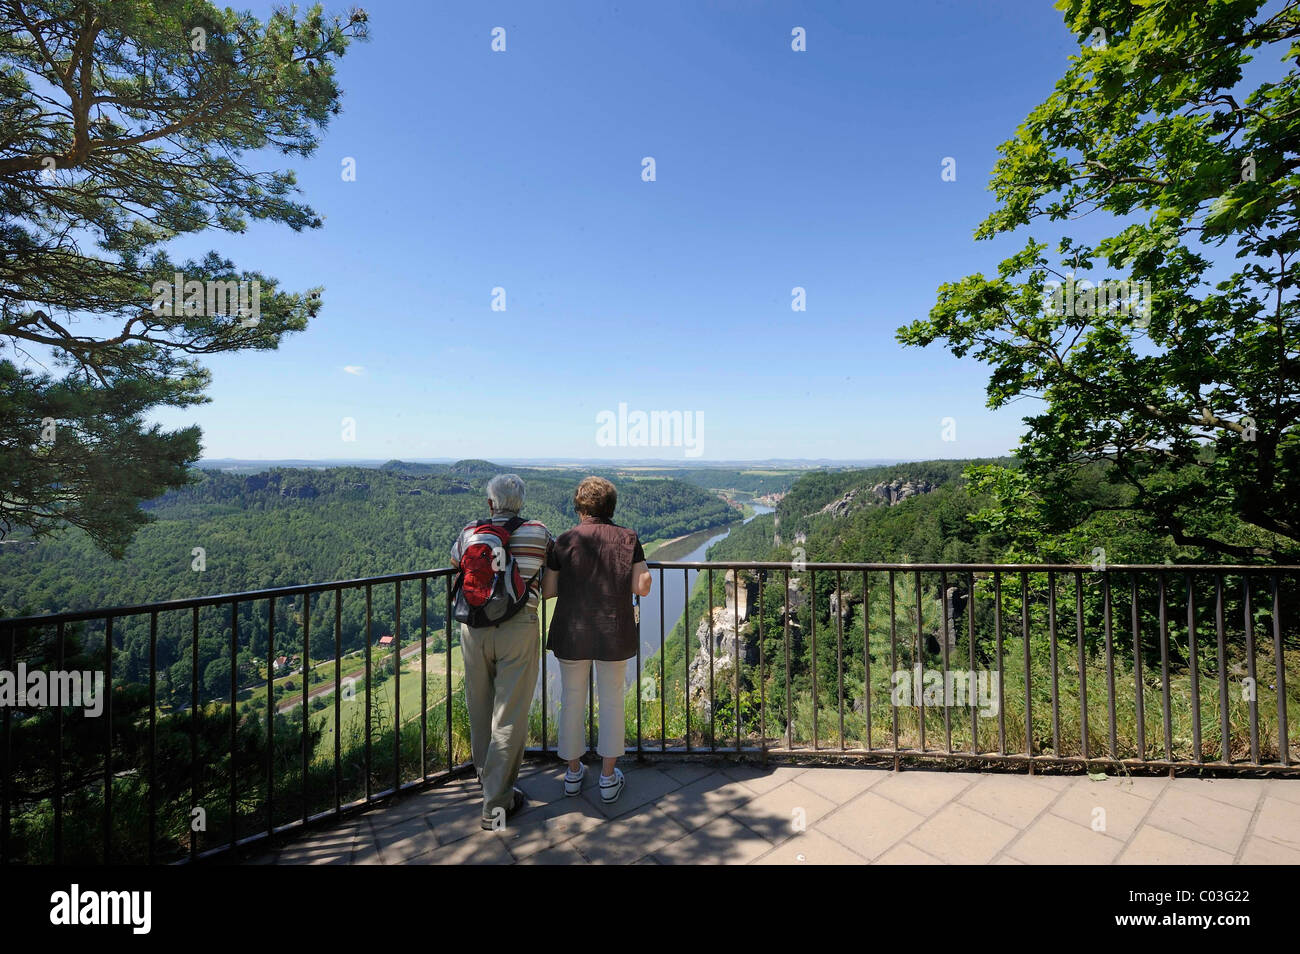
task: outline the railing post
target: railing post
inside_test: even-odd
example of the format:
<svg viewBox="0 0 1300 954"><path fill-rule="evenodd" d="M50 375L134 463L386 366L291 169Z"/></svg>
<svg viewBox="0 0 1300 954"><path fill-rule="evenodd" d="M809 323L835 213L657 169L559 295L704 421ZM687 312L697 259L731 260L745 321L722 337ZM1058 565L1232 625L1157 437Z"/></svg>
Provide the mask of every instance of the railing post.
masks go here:
<svg viewBox="0 0 1300 954"><path fill-rule="evenodd" d="M955 621L950 621L950 611L948 593L948 579L946 570L941 572L940 579L941 635L940 643L941 651L941 662L944 691L945 752L952 753L951 707L948 699L949 673L949 638L950 626L955 638Z"/></svg>
<svg viewBox="0 0 1300 954"><path fill-rule="evenodd" d="M1024 664L1025 726L1026 737L1025 744L1026 756L1028 760L1028 774L1032 775L1034 770L1033 759L1032 690L1030 639L1030 614L1028 580L1028 571L1021 571L1021 606L1022 644Z"/></svg>
<svg viewBox="0 0 1300 954"><path fill-rule="evenodd" d="M366 608L365 613L365 641L364 656L365 678L364 751L364 796L367 803L371 800L371 783L372 767L371 763L372 743L372 704L371 700L372 660L371 648L372 640L372 585L367 583L365 591Z"/></svg>
<svg viewBox="0 0 1300 954"><path fill-rule="evenodd" d="M1055 571L1048 571L1048 580L1049 649L1051 672L1052 719L1053 737L1053 755L1058 758L1061 756L1060 727L1059 666L1058 660L1057 627L1056 576Z"/></svg>
<svg viewBox="0 0 1300 954"><path fill-rule="evenodd" d="M268 658L267 681L267 761L266 768L267 790L267 836L274 835L274 730L276 710L274 670L275 597L268 599Z"/></svg>
<svg viewBox="0 0 1300 954"><path fill-rule="evenodd" d="M0 799L0 865L8 865L11 852L11 805L15 773L12 758L12 718L11 707L5 705L0 712L0 720L2 724L3 744L0 750L3 754L3 761L0 765L0 783L3 787L3 795ZM16 672L16 626L8 626L8 672ZM111 669L108 681L111 683Z"/></svg>
<svg viewBox="0 0 1300 954"><path fill-rule="evenodd" d="M539 592L540 620L540 630L539 634L540 644L541 692L541 749L543 753L548 752L548 721L547 717L548 703L548 689L546 647L548 629L547 614L547 601Z"/></svg>
<svg viewBox="0 0 1300 954"><path fill-rule="evenodd" d="M401 615L401 581L397 579L394 583L394 607L395 611L393 640L394 644L394 792L401 792L401 743L402 717L400 687L400 672L402 664Z"/></svg>
<svg viewBox="0 0 1300 954"><path fill-rule="evenodd" d="M191 690L190 713L191 743L191 821L188 837L190 862L194 861L197 855L197 845L199 832L195 831L192 821L194 811L198 808L200 796L201 767L198 756L199 710L200 705L198 668L199 658L198 646L199 642L199 609L196 605L192 610L191 645Z"/></svg>
<svg viewBox="0 0 1300 954"><path fill-rule="evenodd" d="M840 748L841 752L846 751L846 746L844 726L844 692L843 669L843 621L844 611L842 585L842 574L841 570L836 570L836 623L837 645L837 686Z"/></svg>
<svg viewBox="0 0 1300 954"><path fill-rule="evenodd" d="M1192 695L1192 722L1194 757L1195 762L1199 764L1204 762L1201 738L1201 707L1199 677L1199 652L1197 642L1194 588L1194 578L1191 572L1184 573L1187 592L1187 613L1190 683Z"/></svg>
<svg viewBox="0 0 1300 954"><path fill-rule="evenodd" d="M896 608L896 593L895 572L892 568L888 571L889 589L890 640L891 648L891 678L897 678L898 672L897 647ZM891 698L892 722L892 748L894 755L894 770L899 771L900 763L898 756L899 746L899 707Z"/></svg>
<svg viewBox="0 0 1300 954"><path fill-rule="evenodd" d="M1159 599L1159 618L1162 682L1162 709L1163 713L1165 758L1168 762L1173 762L1170 688L1169 637L1167 619L1167 578L1164 570L1158 573Z"/></svg>
<svg viewBox="0 0 1300 954"><path fill-rule="evenodd" d="M1247 657L1247 673L1251 686L1251 693L1248 701L1251 763L1255 765L1260 764L1259 747L1258 703L1258 683L1256 670L1253 607L1250 573L1243 570L1242 581L1244 596L1243 603L1246 653Z"/></svg>
<svg viewBox="0 0 1300 954"><path fill-rule="evenodd" d="M688 567L683 569L684 590L683 605L683 639L684 649L683 653L685 670L684 689L685 731L685 749L688 753L692 751L690 718L691 710L690 685L690 665L692 654L689 618L690 583Z"/></svg>
<svg viewBox="0 0 1300 954"><path fill-rule="evenodd" d="M55 707L56 727L56 749L55 772L53 783L53 844L55 864L63 864L63 815L62 804L64 769L64 715L62 699ZM150 769L149 789L150 863L153 863L153 838L155 818L155 802L154 798L156 753L154 727L156 672L156 615L154 613L150 644ZM65 623L59 622L56 628L56 671L64 670L65 654Z"/></svg>
<svg viewBox="0 0 1300 954"><path fill-rule="evenodd" d="M421 626L420 649L421 700L420 717L420 773L422 779L427 779L427 732L428 710L427 690L428 674L428 651L427 646L428 612L427 600L428 594L428 577L424 575L421 579Z"/></svg>
<svg viewBox="0 0 1300 954"><path fill-rule="evenodd" d="M790 651L790 587L789 570L783 570L784 601L784 615L783 622L785 678L784 683L785 687L786 705L785 713L786 719L786 750L794 749L794 724L792 704Z"/></svg>
<svg viewBox="0 0 1300 954"><path fill-rule="evenodd" d="M157 835L157 714L157 630L158 614L155 610L150 615L149 663L150 667L149 694L149 751L150 751L148 856L150 865L156 862Z"/></svg>
<svg viewBox="0 0 1300 954"><path fill-rule="evenodd" d="M759 571L757 578L757 632L759 656L758 682L760 693L760 755L761 763L767 765L766 705L765 685L766 681L766 663L763 639L763 586L765 579L765 571Z"/></svg>
<svg viewBox="0 0 1300 954"><path fill-rule="evenodd" d="M230 604L231 639L230 648L230 700L229 713L230 761L229 811L230 821L230 833L229 848L235 848L238 836L237 765L237 730L238 662L237 658L238 638L238 600L232 600Z"/></svg>
<svg viewBox="0 0 1300 954"><path fill-rule="evenodd" d="M714 608L712 603L713 589L713 570L711 564L707 571L707 593L705 610L706 617L707 640L709 663L709 742L711 751L716 752L716 737L717 711L715 675L714 626Z"/></svg>
<svg viewBox="0 0 1300 954"><path fill-rule="evenodd" d="M105 729L104 770L104 805L103 809L104 865L112 864L112 833L113 765L112 751L113 737L113 617L109 615L106 619L105 640L105 696L104 707Z"/></svg>
<svg viewBox="0 0 1300 954"><path fill-rule="evenodd" d="M453 619L452 611L453 579L448 574L445 578L445 611L446 647L445 682L446 693L445 704L447 754L447 770L450 774L454 767L452 676L451 660Z"/></svg>
<svg viewBox="0 0 1300 954"><path fill-rule="evenodd" d="M969 670L974 679L975 667L975 624L974 620L975 590L973 573L967 571L967 582L968 662ZM972 740L972 755L980 754L978 722L978 700L971 695L970 702L970 713Z"/></svg>
<svg viewBox="0 0 1300 954"><path fill-rule="evenodd" d="M1005 708L1005 676L1003 642L1001 574L994 570L994 601L995 637L998 677L998 716L999 754L1006 756Z"/></svg>
<svg viewBox="0 0 1300 954"><path fill-rule="evenodd" d="M733 567L732 572L733 578L733 650L735 670L734 677L735 686L733 704L733 716L735 729L736 748L738 755L741 749L741 681L743 662L739 645L739 595L741 583L739 569Z"/></svg>
<svg viewBox="0 0 1300 954"><path fill-rule="evenodd" d="M302 820L304 826L308 821L310 813L308 741L310 726L310 712L309 701L311 676L314 671L311 664L310 649L310 628L311 594L306 592L303 596L303 665L301 755L301 777L303 809Z"/></svg>
<svg viewBox="0 0 1300 954"><path fill-rule="evenodd" d="M1221 762L1231 765L1230 726L1228 704L1227 662L1226 657L1224 590L1222 572L1215 573L1216 592L1215 623L1216 627L1221 741Z"/></svg>
<svg viewBox="0 0 1300 954"><path fill-rule="evenodd" d="M1138 757L1142 761L1146 761L1144 681L1139 614L1139 593L1137 571L1130 571L1131 626L1133 641L1133 666Z"/></svg>
<svg viewBox="0 0 1300 954"><path fill-rule="evenodd" d="M868 571L864 569L862 573L863 591L863 609L862 614L864 631L863 642L864 666L865 743L865 748L869 753L872 749L872 691L871 672L870 627L871 621L870 612Z"/></svg>
<svg viewBox="0 0 1300 954"><path fill-rule="evenodd" d="M1277 713L1278 717L1278 736L1279 758L1282 765L1290 767L1291 763L1288 724L1286 669L1280 622L1280 606L1278 574L1274 571L1270 574L1272 603L1272 611Z"/></svg>
<svg viewBox="0 0 1300 954"><path fill-rule="evenodd" d="M660 715L661 752L666 751L666 738L667 734L666 717L666 692L665 633L665 604L664 585L665 573L662 567L659 567L659 597L660 673L659 687ZM684 594L684 598L688 598L689 594ZM689 645L688 640L684 645Z"/></svg>
<svg viewBox="0 0 1300 954"><path fill-rule="evenodd" d="M1087 674L1085 651L1083 592L1083 573L1075 570L1076 620L1080 714L1081 751L1086 764L1090 757L1090 747L1088 721Z"/></svg>
<svg viewBox="0 0 1300 954"><path fill-rule="evenodd" d="M637 640L635 660L636 704L636 749L638 760L643 759L642 736L641 672L641 620L638 597L635 615L635 621L637 629Z"/></svg>
<svg viewBox="0 0 1300 954"><path fill-rule="evenodd" d="M808 603L810 611L810 626L812 677L812 696L813 752L819 751L819 702L817 636L817 607L816 570L812 569L809 573L809 588Z"/></svg>
<svg viewBox="0 0 1300 954"><path fill-rule="evenodd" d="M342 638L341 631L341 609L342 587L334 587L334 606L335 624L334 628L335 644L334 673L334 778L333 782L334 796L334 811L337 815L341 810L342 782L341 749L341 705L344 688L341 675Z"/></svg>
<svg viewBox="0 0 1300 954"><path fill-rule="evenodd" d="M1109 753L1112 760L1118 759L1117 748L1116 696L1112 627L1112 596L1109 569L1103 569L1103 588L1104 628L1107 680L1109 721Z"/></svg>

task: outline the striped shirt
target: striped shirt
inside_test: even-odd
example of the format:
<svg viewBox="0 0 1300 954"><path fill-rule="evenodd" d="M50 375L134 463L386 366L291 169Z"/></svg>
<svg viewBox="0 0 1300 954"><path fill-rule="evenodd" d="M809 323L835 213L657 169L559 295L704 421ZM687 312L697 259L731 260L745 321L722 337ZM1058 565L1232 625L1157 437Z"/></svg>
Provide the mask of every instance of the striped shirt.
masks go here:
<svg viewBox="0 0 1300 954"><path fill-rule="evenodd" d="M525 581L533 580L529 587L528 609L537 611L542 571L553 544L552 535L543 523L536 521L526 521L518 527L510 537L509 548ZM477 524L471 524L461 531L451 549L452 564L459 566L463 542ZM503 525L516 516L517 512L501 510L491 517L492 524Z"/></svg>

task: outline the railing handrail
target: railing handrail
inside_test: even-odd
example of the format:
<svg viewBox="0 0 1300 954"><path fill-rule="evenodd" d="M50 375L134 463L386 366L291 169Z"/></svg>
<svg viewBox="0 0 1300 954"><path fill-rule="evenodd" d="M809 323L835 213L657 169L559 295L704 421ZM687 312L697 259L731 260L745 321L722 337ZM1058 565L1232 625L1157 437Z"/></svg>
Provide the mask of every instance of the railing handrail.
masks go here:
<svg viewBox="0 0 1300 954"><path fill-rule="evenodd" d="M1300 565L1158 564L1108 564L1102 569L1089 564L867 563L859 562L804 562L797 565L791 562L715 560L686 562L649 560L646 565L652 569L678 570L737 569L741 570L816 571L909 571L932 572L1085 572L1103 574L1111 572L1147 572L1300 573ZM456 573L454 566L316 583L217 594L138 604L17 617L0 617L0 626L35 626L138 615L257 600L311 594L337 589L423 579L435 579Z"/></svg>
<svg viewBox="0 0 1300 954"><path fill-rule="evenodd" d="M318 583L201 596L149 603L21 617L0 617L0 627L43 625L129 616L217 605L322 592L338 589L424 579L437 579L457 572L451 566L433 569Z"/></svg>
<svg viewBox="0 0 1300 954"><path fill-rule="evenodd" d="M795 573L808 570L877 571L895 570L996 572L1039 572L1056 571L1105 573L1112 571L1218 572L1238 574L1243 573L1300 572L1300 565L1268 564L1235 565L1223 564L1108 564L1102 569L1089 563L1072 564L882 563L869 563L801 562L797 566L790 562L739 561L723 560L688 562L647 560L648 568L681 569L700 569L717 568L790 570Z"/></svg>

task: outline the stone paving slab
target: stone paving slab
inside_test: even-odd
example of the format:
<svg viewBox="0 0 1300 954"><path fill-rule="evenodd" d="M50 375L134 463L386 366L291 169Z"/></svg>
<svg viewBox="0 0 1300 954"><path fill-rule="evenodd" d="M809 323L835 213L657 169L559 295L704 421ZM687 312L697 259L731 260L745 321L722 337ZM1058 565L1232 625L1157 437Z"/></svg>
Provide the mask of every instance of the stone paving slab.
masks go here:
<svg viewBox="0 0 1300 954"><path fill-rule="evenodd" d="M1300 778L1269 779L1049 776L911 768L898 772L883 768L740 764L722 760L639 764L630 759L622 766L628 782L622 799L610 806L601 801L591 769L580 797L564 796L562 762L528 762L517 783L530 800L502 831L481 830L481 794L474 779L464 779L397 799L330 827L314 829L249 859L249 863L351 865L378 864L753 864L774 865L901 864L1300 864Z"/></svg>

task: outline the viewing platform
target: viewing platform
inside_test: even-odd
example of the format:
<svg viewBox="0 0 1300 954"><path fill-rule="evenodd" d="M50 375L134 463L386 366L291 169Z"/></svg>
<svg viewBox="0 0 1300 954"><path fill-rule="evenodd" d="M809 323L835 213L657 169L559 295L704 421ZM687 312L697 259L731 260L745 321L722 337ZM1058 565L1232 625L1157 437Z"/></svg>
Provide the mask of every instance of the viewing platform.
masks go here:
<svg viewBox="0 0 1300 954"><path fill-rule="evenodd" d="M1040 775L842 766L755 765L721 761L638 763L628 758L623 765L628 784L619 803L604 805L592 784L578 797L563 796L563 764L551 760L526 762L518 784L530 798L523 811L495 833L481 830L479 788L472 777L401 798L324 830L308 833L252 855L245 863L355 865L434 864L1009 864L1127 865L1300 864L1300 779L1110 777L1096 781L1085 775Z"/></svg>
<svg viewBox="0 0 1300 954"><path fill-rule="evenodd" d="M483 832L471 765L458 629L450 623L450 568L0 621L0 668L50 676L71 669L110 687L89 705L9 704L0 716L0 858L5 863L155 864L242 861L377 863L460 861L1110 863L1300 863L1300 567L650 562L656 588L642 606L640 652L629 661L625 705L627 790L609 807L591 791L565 799L556 755L555 661L545 649L546 605L540 615L541 662L522 785L531 801L503 832ZM590 746L601 715L587 712Z"/></svg>

